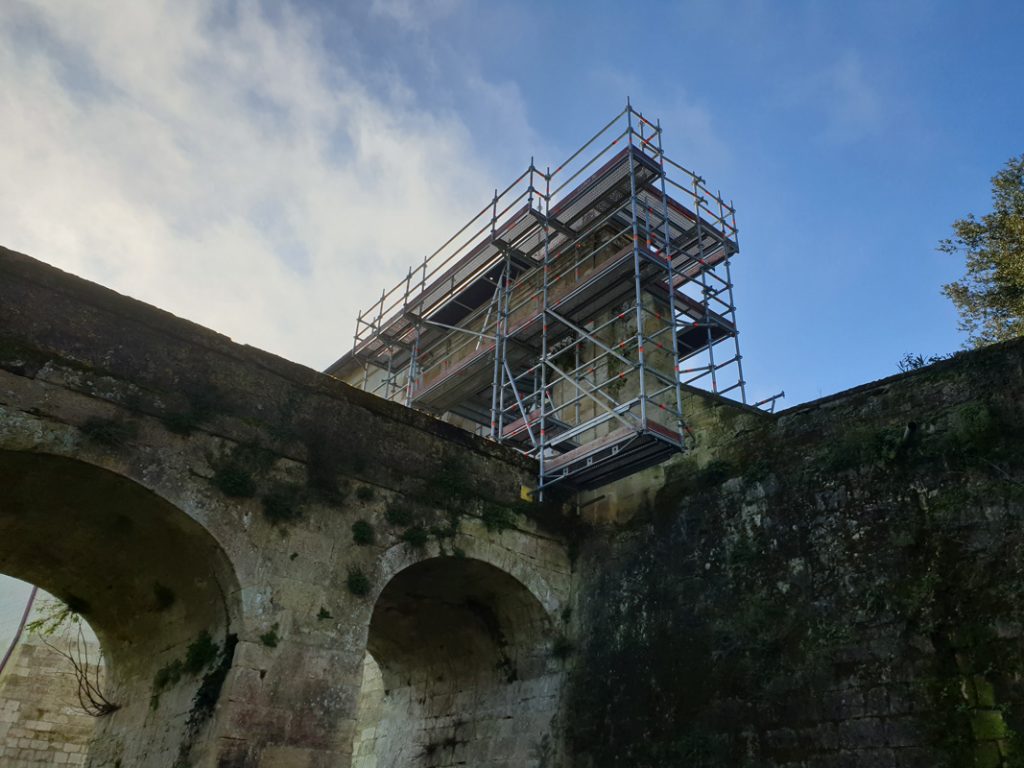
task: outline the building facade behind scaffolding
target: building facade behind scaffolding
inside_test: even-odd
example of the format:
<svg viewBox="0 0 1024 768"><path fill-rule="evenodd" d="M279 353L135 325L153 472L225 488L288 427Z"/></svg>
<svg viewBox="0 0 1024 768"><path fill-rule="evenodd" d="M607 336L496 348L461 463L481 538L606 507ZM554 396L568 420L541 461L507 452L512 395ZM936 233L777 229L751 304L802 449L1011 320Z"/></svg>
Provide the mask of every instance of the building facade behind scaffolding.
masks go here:
<svg viewBox="0 0 1024 768"><path fill-rule="evenodd" d="M734 207L709 190L702 178L664 155L661 126L629 105L559 167L542 171L533 164L450 239L358 317L353 348L326 371L365 390L436 415L538 458L540 491L557 484L593 488L652 465L685 448L687 430L681 390L695 385L746 402L729 259L739 251Z"/></svg>

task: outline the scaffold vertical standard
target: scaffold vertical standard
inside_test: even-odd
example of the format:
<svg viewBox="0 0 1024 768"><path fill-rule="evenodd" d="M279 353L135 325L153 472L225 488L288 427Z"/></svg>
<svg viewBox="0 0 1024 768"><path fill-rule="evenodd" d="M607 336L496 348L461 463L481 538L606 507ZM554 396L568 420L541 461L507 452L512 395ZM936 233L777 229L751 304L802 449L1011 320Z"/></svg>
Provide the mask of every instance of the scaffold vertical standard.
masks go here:
<svg viewBox="0 0 1024 768"><path fill-rule="evenodd" d="M734 207L710 191L701 177L665 156L661 126L628 105L557 168L541 170L533 163L464 226L357 318L353 348L326 371L367 391L431 413L520 450L539 460L539 491L560 483L578 489L597 487L661 461L686 447L687 431L682 392L693 385L746 402L729 259L739 251Z"/></svg>

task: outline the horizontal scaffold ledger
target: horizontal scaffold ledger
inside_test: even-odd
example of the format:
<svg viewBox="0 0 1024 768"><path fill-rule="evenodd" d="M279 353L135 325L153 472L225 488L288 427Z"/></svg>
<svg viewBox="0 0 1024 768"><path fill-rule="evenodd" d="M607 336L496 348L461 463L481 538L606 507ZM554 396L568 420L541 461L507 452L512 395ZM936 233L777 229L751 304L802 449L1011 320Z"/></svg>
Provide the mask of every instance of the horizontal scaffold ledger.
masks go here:
<svg viewBox="0 0 1024 768"><path fill-rule="evenodd" d="M682 392L692 385L746 402L729 260L739 251L734 207L710 191L701 177L665 156L661 125L628 106L557 168L541 170L533 163L461 229L358 317L353 348L326 371L369 392L431 413L537 458L540 492L558 483L577 489L597 487L664 460L688 444Z"/></svg>

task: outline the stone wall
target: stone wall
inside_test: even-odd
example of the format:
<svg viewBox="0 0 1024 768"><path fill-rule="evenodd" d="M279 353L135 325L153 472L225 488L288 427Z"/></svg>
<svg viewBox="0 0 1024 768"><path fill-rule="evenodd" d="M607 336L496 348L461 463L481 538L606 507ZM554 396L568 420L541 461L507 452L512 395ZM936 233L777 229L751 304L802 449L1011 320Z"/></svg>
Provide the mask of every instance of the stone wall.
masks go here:
<svg viewBox="0 0 1024 768"><path fill-rule="evenodd" d="M631 504L607 511L581 549L573 632L580 646L573 663L568 733L576 767L767 766L782 768L1013 766L1024 764L1024 535L1024 344L1014 341L792 409L773 419L714 404L697 419L697 450L666 465L646 493L625 494Z"/></svg>
<svg viewBox="0 0 1024 768"><path fill-rule="evenodd" d="M7 768L35 768L41 766L80 766L85 764L88 742L93 734L95 719L85 712L78 698L78 684L71 663L32 633L24 632L0 678L0 763ZM91 664L100 660L99 646L94 634L85 626L81 654L76 649L76 658ZM77 645L77 635L60 634L48 640L60 649L70 649L69 638ZM38 593L30 622L40 618L39 605L49 597L44 593Z"/></svg>
<svg viewBox="0 0 1024 768"><path fill-rule="evenodd" d="M426 711L391 706L395 728L375 740L389 750L400 742L425 754L440 732L460 719L474 724L473 739L457 734L469 761L490 765L519 766L527 748L546 739L555 747L563 665L551 653L571 585L565 522L558 511L520 502L521 488L535 477L535 467L519 455L426 416L354 390L338 381L262 352L0 248L0 512L0 571L46 588L87 617L108 653L112 691L120 708L100 721L88 755L90 766L346 767L355 746L364 663L368 649L386 667L436 675L439 645L457 641L474 650L479 675L450 676L457 697L443 698L440 684L406 686L434 701ZM434 634L432 647L385 653L368 646L397 634L372 628L378 605L400 606L414 621L429 622L433 605L451 605L449 631ZM483 565L501 574L494 590L474 595L453 575ZM424 603L413 575L434 563L449 587ZM506 661L517 677L481 674L488 661ZM504 748L522 737L523 752Z"/></svg>
<svg viewBox="0 0 1024 768"><path fill-rule="evenodd" d="M693 441L686 455L574 500L576 512L518 502L537 468L513 453L432 420L0 248L0 569L46 588L86 615L109 653L112 688L122 708L102 720L88 758L92 766L417 766L703 768L1020 767L1024 726L1024 342L1007 343L771 415L689 390L685 405Z"/></svg>

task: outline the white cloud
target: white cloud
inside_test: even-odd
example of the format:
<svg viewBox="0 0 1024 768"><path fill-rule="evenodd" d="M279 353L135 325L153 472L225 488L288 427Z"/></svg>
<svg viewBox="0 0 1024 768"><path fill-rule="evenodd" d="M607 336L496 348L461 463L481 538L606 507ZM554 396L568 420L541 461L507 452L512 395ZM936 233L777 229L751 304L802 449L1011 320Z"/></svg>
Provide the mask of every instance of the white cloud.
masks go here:
<svg viewBox="0 0 1024 768"><path fill-rule="evenodd" d="M471 132L460 117L426 107L395 74L372 89L358 67L359 54L327 49L315 18L276 5L272 20L254 4L241 4L231 13L213 13L223 5L199 0L111 5L97 1L68 3L6 3L0 6L0 114L0 174L9 181L0 189L0 243L292 359L321 368L349 347L356 311L456 229L502 181L475 152ZM488 137L520 144L529 129L518 101L502 124L509 135ZM479 91L479 77L464 86Z"/></svg>

